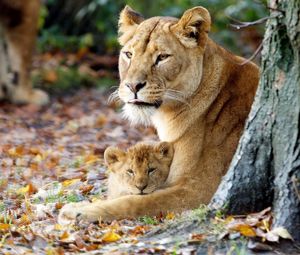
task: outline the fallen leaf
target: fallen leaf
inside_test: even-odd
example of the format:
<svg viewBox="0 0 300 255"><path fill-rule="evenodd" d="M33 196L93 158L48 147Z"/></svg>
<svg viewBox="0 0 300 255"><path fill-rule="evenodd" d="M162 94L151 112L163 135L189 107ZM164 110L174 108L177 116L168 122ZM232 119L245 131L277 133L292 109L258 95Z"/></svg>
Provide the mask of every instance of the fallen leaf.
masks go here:
<svg viewBox="0 0 300 255"><path fill-rule="evenodd" d="M53 83L57 81L58 80L58 76L55 70L48 70L44 73L43 77L44 81L51 83Z"/></svg>
<svg viewBox="0 0 300 255"><path fill-rule="evenodd" d="M287 239L293 240L292 236L289 233L284 227L278 227L273 229L269 232L273 232L272 233L277 235L282 238Z"/></svg>
<svg viewBox="0 0 300 255"><path fill-rule="evenodd" d="M192 233L190 239L193 240L201 241L205 239L205 235L203 234L197 234L193 233L193 235Z"/></svg>
<svg viewBox="0 0 300 255"><path fill-rule="evenodd" d="M24 151L24 146L17 146L19 147L12 148L8 150L8 154L11 156L15 157L19 157L23 155L24 155L25 149Z"/></svg>
<svg viewBox="0 0 300 255"><path fill-rule="evenodd" d="M99 160L99 157L95 155L91 154L91 155L86 156L84 160L85 163L87 164L91 164Z"/></svg>
<svg viewBox="0 0 300 255"><path fill-rule="evenodd" d="M62 182L63 187L67 187L72 185L80 181L80 179L76 178L77 179L66 180Z"/></svg>
<svg viewBox="0 0 300 255"><path fill-rule="evenodd" d="M240 232L243 235L247 237L254 237L256 236L256 232L255 231L251 226L244 224L241 224L237 225L230 229Z"/></svg>
<svg viewBox="0 0 300 255"><path fill-rule="evenodd" d="M30 195L36 192L37 190L31 183L29 184L24 187L20 188L17 190L17 194L24 195L28 194L29 195Z"/></svg>
<svg viewBox="0 0 300 255"><path fill-rule="evenodd" d="M264 238L270 242L278 242L279 240L279 236L276 234L271 232L267 232L265 236L266 237Z"/></svg>
<svg viewBox="0 0 300 255"><path fill-rule="evenodd" d="M79 190L84 194L85 194L91 191L94 187L93 185L82 185L84 186L80 186Z"/></svg>
<svg viewBox="0 0 300 255"><path fill-rule="evenodd" d="M141 235L145 234L146 231L150 229L150 227L148 226L137 226L132 230L130 232L130 234L137 236L135 235Z"/></svg>
<svg viewBox="0 0 300 255"><path fill-rule="evenodd" d="M2 223L0 223L0 231L8 231L10 228L10 224Z"/></svg>
<svg viewBox="0 0 300 255"><path fill-rule="evenodd" d="M173 220L175 218L175 214L171 212L167 213L167 214L165 218L168 220Z"/></svg>
<svg viewBox="0 0 300 255"><path fill-rule="evenodd" d="M64 240L69 238L69 233L66 231L64 231L62 235L60 237L61 240Z"/></svg>
<svg viewBox="0 0 300 255"><path fill-rule="evenodd" d="M23 214L19 220L18 223L20 225L27 225L31 223L31 221L28 216L27 214Z"/></svg>
<svg viewBox="0 0 300 255"><path fill-rule="evenodd" d="M116 231L109 231L107 232L106 232L102 238L102 241L107 242L115 242L121 239L121 236L118 234L114 232Z"/></svg>

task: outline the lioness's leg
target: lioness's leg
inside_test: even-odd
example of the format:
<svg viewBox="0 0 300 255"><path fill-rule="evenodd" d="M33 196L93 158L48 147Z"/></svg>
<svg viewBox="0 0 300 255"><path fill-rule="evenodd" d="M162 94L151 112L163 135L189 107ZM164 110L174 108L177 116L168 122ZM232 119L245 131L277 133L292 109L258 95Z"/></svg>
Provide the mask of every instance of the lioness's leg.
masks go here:
<svg viewBox="0 0 300 255"><path fill-rule="evenodd" d="M1 37L0 44L0 52L2 56L0 59L2 67L0 71L0 97L8 98L10 100L15 103L32 103L42 105L48 103L48 98L47 94L40 90L34 90L30 81L29 69L31 65L32 53L35 44L37 32L37 24L39 12L40 0L22 1L13 0L11 1L0 0L0 4L2 11L0 14Z"/></svg>
<svg viewBox="0 0 300 255"><path fill-rule="evenodd" d="M109 220L129 218L135 218L141 216L148 215L153 216L157 215L161 212L165 213L168 212L180 212L189 209L195 208L199 206L199 204L195 198L197 191L197 183L192 183L195 181L189 181L189 183L181 183L171 187L146 195L131 195L122 197L115 199L103 201L98 201L78 208L75 203L73 207L69 205L61 209L59 218L74 218L77 216L82 219L87 220L92 222L100 219L103 220Z"/></svg>

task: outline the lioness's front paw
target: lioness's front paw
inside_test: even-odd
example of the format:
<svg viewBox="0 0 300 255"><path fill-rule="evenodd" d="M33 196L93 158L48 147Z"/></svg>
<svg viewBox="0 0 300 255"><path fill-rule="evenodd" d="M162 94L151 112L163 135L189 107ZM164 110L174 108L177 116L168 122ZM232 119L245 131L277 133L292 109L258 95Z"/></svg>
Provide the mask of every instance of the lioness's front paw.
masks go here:
<svg viewBox="0 0 300 255"><path fill-rule="evenodd" d="M13 103L20 104L27 104L29 103L41 106L45 105L49 103L49 97L47 93L39 89L26 89L22 87L18 87L20 88L14 90L11 96L11 100Z"/></svg>
<svg viewBox="0 0 300 255"><path fill-rule="evenodd" d="M80 216L84 207L90 204L89 202L85 201L77 203L71 203L67 204L61 208L61 209L58 216L58 223L61 225L66 225L70 224L75 223L76 219Z"/></svg>
<svg viewBox="0 0 300 255"><path fill-rule="evenodd" d="M49 97L47 93L39 89L34 89L32 95L29 100L30 103L42 106L48 104L49 102Z"/></svg>

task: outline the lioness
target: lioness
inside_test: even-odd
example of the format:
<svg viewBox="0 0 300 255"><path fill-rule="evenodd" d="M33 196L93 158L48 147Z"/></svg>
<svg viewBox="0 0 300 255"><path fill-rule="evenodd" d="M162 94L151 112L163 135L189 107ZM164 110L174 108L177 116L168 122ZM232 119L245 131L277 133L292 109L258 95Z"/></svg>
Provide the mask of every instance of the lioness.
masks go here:
<svg viewBox="0 0 300 255"><path fill-rule="evenodd" d="M32 52L35 44L37 32L37 25L39 14L40 4L40 0L32 0L28 1L20 0L0 0L0 99L8 99L14 103L31 103L41 105L48 103L48 95L44 92L40 90L32 88L29 71L31 64Z"/></svg>
<svg viewBox="0 0 300 255"><path fill-rule="evenodd" d="M179 212L184 210L198 207L200 203L208 203L226 171L235 151L254 97L259 77L259 69L254 63L248 62L243 65L244 59L231 54L211 40L208 36L211 25L210 13L204 7L195 7L186 11L180 19L168 17L156 17L144 20L142 16L127 6L121 13L119 24L120 35L119 40L122 46L119 62L120 77L121 81L118 92L119 97L124 103L124 113L130 121L147 125L151 124L155 126L161 140L173 143L175 152L167 182L167 187L161 190L143 196L135 195L126 196L104 202L100 201L84 206L76 205L66 207L61 209L60 216L78 217L91 221L99 219L108 220L145 215L154 215L160 212L174 211Z"/></svg>
<svg viewBox="0 0 300 255"><path fill-rule="evenodd" d="M143 143L139 143L131 147L126 152L116 147L110 147L105 150L104 155L105 162L110 172L108 180L108 199L112 199L127 195L142 195L149 194L163 187L168 176L173 156L173 149L171 144L166 142L159 143L151 144Z"/></svg>

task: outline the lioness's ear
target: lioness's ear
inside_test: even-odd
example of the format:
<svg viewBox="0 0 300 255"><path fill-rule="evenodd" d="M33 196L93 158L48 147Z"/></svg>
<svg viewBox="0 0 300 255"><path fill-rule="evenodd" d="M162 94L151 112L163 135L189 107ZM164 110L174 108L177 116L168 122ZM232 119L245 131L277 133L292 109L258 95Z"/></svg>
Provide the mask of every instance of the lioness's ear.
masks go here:
<svg viewBox="0 0 300 255"><path fill-rule="evenodd" d="M114 147L109 147L105 150L104 155L105 164L109 167L115 163L120 161L125 155L125 152L118 148Z"/></svg>
<svg viewBox="0 0 300 255"><path fill-rule="evenodd" d="M190 48L194 47L199 46L203 48L205 47L207 41L208 33L211 27L211 18L209 13L206 8L200 7L195 7L188 10L184 12L184 13L180 19L177 24L175 24L172 28L178 38L186 47Z"/></svg>
<svg viewBox="0 0 300 255"><path fill-rule="evenodd" d="M157 150L163 158L167 159L172 160L174 152L173 145L171 143L165 142L161 142L156 146Z"/></svg>
<svg viewBox="0 0 300 255"><path fill-rule="evenodd" d="M135 11L130 7L127 4L124 9L121 11L119 21L119 43L123 46L133 35L137 27L144 19L142 15Z"/></svg>

